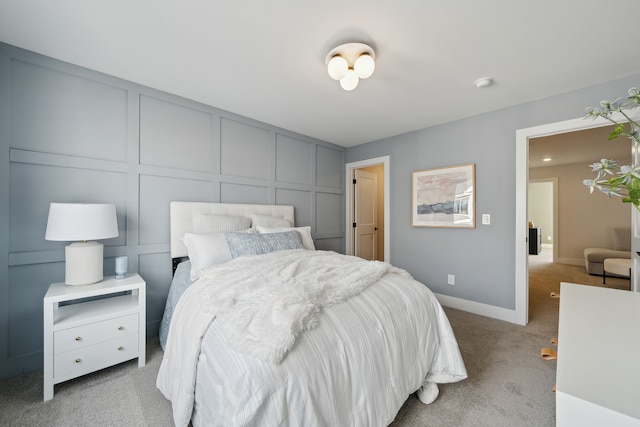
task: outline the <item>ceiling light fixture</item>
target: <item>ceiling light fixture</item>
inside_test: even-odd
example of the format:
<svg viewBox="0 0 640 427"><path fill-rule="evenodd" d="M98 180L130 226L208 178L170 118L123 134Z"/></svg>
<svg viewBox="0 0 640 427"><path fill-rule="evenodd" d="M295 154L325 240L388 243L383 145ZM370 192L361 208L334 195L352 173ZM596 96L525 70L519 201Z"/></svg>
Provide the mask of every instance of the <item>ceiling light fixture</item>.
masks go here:
<svg viewBox="0 0 640 427"><path fill-rule="evenodd" d="M485 88L491 86L493 83L493 79L490 77L485 77L478 79L474 82L475 86L479 89Z"/></svg>
<svg viewBox="0 0 640 427"><path fill-rule="evenodd" d="M362 43L347 43L336 47L329 52L325 58L325 62L329 76L335 80L339 80L341 87L345 90L350 91L356 88L360 79L365 79L371 76L375 69L375 51L369 46Z"/></svg>

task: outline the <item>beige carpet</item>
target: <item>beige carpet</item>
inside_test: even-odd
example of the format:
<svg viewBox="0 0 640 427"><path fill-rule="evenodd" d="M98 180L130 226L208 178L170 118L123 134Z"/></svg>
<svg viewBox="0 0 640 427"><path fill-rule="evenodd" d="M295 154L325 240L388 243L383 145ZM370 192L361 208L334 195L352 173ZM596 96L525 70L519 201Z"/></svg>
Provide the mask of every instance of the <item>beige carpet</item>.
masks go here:
<svg viewBox="0 0 640 427"><path fill-rule="evenodd" d="M424 405L413 395L409 397L392 424L394 427L409 426L555 426L555 396L551 389L555 382L555 361L544 361L539 356L541 347L552 347L549 340L557 336L558 300L549 297L550 291L558 291L560 280L601 287L601 278L587 275L583 266L556 265L550 262L550 250L545 248L539 256L530 256L530 323L525 327L452 309L445 309L456 334L469 375L468 379L458 383L441 385L439 398L432 405ZM42 370L0 381L0 426L172 426L171 406L155 387L155 378L163 354L156 338L150 338L147 344L147 365L139 370L135 360L55 386L55 399L42 403ZM624 289L629 285L626 279L608 279L610 286Z"/></svg>
<svg viewBox="0 0 640 427"><path fill-rule="evenodd" d="M561 282L579 283L594 286L603 286L601 277L588 275L584 266L557 264L552 263L552 247L545 245L540 255L529 255L529 323L524 327L451 309L446 310L457 337L470 378L460 383L442 385L439 399L430 406L422 405L415 396L411 395L397 416L393 426L555 426L555 395L551 390L555 382L556 361L546 361L540 358L541 347L555 348L550 342L550 338L557 338L558 327L559 299L550 298L551 291L559 292ZM607 286L619 289L628 289L628 280L621 278L607 278Z"/></svg>

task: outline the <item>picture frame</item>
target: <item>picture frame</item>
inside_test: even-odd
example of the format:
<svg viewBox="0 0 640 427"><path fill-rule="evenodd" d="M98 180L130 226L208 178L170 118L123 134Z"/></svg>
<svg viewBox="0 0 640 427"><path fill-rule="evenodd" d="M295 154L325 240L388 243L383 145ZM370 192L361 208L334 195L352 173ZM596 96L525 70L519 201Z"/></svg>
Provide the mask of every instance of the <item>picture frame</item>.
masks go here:
<svg viewBox="0 0 640 427"><path fill-rule="evenodd" d="M471 228L475 228L475 164L465 164L461 165L416 171L412 172L412 212L411 219L413 227Z"/></svg>

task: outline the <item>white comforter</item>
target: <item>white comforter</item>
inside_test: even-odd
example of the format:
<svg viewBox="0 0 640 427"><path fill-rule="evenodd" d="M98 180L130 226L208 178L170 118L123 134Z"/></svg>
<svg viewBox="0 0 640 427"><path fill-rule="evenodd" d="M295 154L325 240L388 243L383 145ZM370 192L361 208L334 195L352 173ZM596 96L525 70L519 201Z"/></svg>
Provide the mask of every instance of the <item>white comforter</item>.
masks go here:
<svg viewBox="0 0 640 427"><path fill-rule="evenodd" d="M207 270L201 277L195 287L202 288L199 299L202 310L214 316L224 333L227 343L234 349L277 364L281 362L301 332L316 327L318 320L318 315L321 309L344 301L365 289L389 270L409 276L405 271L382 262L369 262L359 258L326 251L312 251L301 249L280 251L258 256L245 256Z"/></svg>
<svg viewBox="0 0 640 427"><path fill-rule="evenodd" d="M359 259L321 251L285 251L281 253L240 258L213 269L185 292L176 307L157 384L161 391L172 401L176 425L187 425L192 414L196 374L199 388L206 391L207 398L198 403L194 424L219 425L386 425L391 421L408 395L428 382L450 382L466 378L466 372L447 319L436 300L426 287L394 268L394 274L385 274L391 267L383 263L364 263ZM281 331L273 334L264 333L264 321ZM201 339L206 333L206 353L200 354ZM264 311L255 303L261 299L266 302ZM296 333L317 325L317 329L309 330L298 337ZM250 357L252 345L262 349ZM269 321L269 312L277 314L274 321ZM277 278L277 282L261 280L265 277ZM333 305L357 294L342 304ZM306 262L315 268L302 267ZM210 325L216 313L219 317ZM292 303L281 305L282 300Z"/></svg>

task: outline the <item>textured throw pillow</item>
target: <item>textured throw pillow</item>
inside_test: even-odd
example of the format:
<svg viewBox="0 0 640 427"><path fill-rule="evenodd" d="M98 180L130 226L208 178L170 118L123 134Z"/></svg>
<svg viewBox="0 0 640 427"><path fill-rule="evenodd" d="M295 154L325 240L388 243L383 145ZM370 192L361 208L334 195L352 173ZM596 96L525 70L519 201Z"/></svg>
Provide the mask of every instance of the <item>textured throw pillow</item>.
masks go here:
<svg viewBox="0 0 640 427"><path fill-rule="evenodd" d="M304 249L300 233L293 231L288 232L278 233L259 235L261 234L252 234L233 232L224 233L231 256L234 258L244 255L258 255L282 250L295 249Z"/></svg>
<svg viewBox="0 0 640 427"><path fill-rule="evenodd" d="M262 234L279 233L286 231L295 231L301 234L303 244L305 248L311 250L315 250L315 246L311 234L311 230L310 226L294 227L281 227L271 228L267 227L257 226L256 228L258 232Z"/></svg>
<svg viewBox="0 0 640 427"><path fill-rule="evenodd" d="M251 216L251 226L254 228L258 226L267 227L290 227L293 225L290 220L282 218L273 217L273 216L255 214Z"/></svg>
<svg viewBox="0 0 640 427"><path fill-rule="evenodd" d="M242 216L227 215L219 214L194 214L193 219L193 231L196 233L210 233L245 230L251 228L251 218Z"/></svg>

